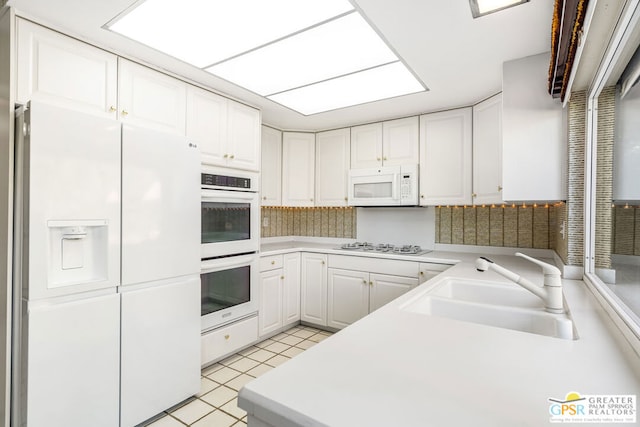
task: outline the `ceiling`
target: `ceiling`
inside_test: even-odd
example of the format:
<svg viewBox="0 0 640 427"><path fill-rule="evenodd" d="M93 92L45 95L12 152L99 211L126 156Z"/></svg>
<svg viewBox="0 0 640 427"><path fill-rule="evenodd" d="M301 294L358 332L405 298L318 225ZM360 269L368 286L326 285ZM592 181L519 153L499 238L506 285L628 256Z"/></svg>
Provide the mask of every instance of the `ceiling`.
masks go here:
<svg viewBox="0 0 640 427"><path fill-rule="evenodd" d="M194 67L104 29L101 27L131 5L136 0L70 0L58 1L53 4L51 0L8 0L7 5L15 7L17 14L112 51L120 55L140 60L262 109L263 122L283 130L302 130L317 131L471 105L501 91L502 62L549 51L553 5L552 0L536 0L476 19L472 19L468 0L350 0L413 71L428 86L429 91L308 116L304 116Z"/></svg>

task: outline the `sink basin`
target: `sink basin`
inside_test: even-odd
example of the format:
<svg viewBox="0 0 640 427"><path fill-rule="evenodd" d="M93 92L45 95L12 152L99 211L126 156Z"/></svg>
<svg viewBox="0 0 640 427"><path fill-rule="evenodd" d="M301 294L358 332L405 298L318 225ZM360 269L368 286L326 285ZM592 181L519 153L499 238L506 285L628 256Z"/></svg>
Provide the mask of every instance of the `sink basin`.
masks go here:
<svg viewBox="0 0 640 427"><path fill-rule="evenodd" d="M572 319L568 313L556 314L545 311L543 303L539 298L527 291L510 285L456 278L445 278L426 291L400 306L400 310L427 315L441 317L468 322L557 338L572 340L577 338Z"/></svg>
<svg viewBox="0 0 640 427"><path fill-rule="evenodd" d="M544 304L542 300L528 291L514 284L505 284L457 278L445 278L428 293L431 295L463 301L475 302L484 304L503 305L512 307L533 308L544 309Z"/></svg>

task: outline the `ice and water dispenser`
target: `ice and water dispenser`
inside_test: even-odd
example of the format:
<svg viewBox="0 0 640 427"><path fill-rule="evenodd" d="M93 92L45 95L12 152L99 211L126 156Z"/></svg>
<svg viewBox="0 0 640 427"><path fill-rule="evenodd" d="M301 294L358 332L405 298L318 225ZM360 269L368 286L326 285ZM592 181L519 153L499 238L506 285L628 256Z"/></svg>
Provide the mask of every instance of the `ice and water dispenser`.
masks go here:
<svg viewBox="0 0 640 427"><path fill-rule="evenodd" d="M85 221L48 221L49 237L49 263L48 288L56 288L83 283L87 283L107 280L108 276L108 220L87 220Z"/></svg>

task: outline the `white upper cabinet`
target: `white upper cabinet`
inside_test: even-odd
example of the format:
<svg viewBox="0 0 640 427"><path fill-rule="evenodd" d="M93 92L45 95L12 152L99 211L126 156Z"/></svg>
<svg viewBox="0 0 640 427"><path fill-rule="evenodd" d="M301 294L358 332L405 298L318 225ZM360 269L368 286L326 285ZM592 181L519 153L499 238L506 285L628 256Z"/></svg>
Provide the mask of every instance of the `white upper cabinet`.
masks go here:
<svg viewBox="0 0 640 427"><path fill-rule="evenodd" d="M264 206L278 206L282 205L282 193L281 189L282 181L282 132L266 126L262 126L261 151L261 204Z"/></svg>
<svg viewBox="0 0 640 427"><path fill-rule="evenodd" d="M218 165L224 165L226 161L223 156L226 152L227 130L227 99L213 93L188 84L187 91L187 111L186 134L189 140L196 143L201 151L202 163Z"/></svg>
<svg viewBox="0 0 640 427"><path fill-rule="evenodd" d="M39 99L62 106L106 117L116 118L117 98L117 57L105 51L24 20L17 18L17 102L24 103L32 99Z"/></svg>
<svg viewBox="0 0 640 427"><path fill-rule="evenodd" d="M346 128L331 131L316 133L316 178L315 182L316 188L315 206L347 206L347 184L348 172L350 164L350 130Z"/></svg>
<svg viewBox="0 0 640 427"><path fill-rule="evenodd" d="M550 96L547 91L549 54L546 53L503 63L503 200L508 201L550 201L566 199L566 181L567 146L565 122L561 103Z"/></svg>
<svg viewBox="0 0 640 427"><path fill-rule="evenodd" d="M351 168L359 168L378 167L382 165L382 123L375 123L371 124L351 127Z"/></svg>
<svg viewBox="0 0 640 427"><path fill-rule="evenodd" d="M502 204L502 95L498 94L478 104L473 107L473 203L477 205L488 204Z"/></svg>
<svg viewBox="0 0 640 427"><path fill-rule="evenodd" d="M258 171L260 166L260 152L261 122L260 111L258 110L233 101L228 101L228 128L227 132L228 138L227 150L228 157L226 166L240 169L253 170Z"/></svg>
<svg viewBox="0 0 640 427"><path fill-rule="evenodd" d="M388 121L383 122L383 166L411 164L417 164L419 160L419 118L415 116L406 118Z"/></svg>
<svg viewBox="0 0 640 427"><path fill-rule="evenodd" d="M472 203L472 175L471 171L472 159L472 108L463 108L454 110L427 114L420 117L420 205L463 205Z"/></svg>
<svg viewBox="0 0 640 427"><path fill-rule="evenodd" d="M202 163L211 165L259 171L260 155L260 115L259 111L197 87L188 85L187 90L187 118L186 127L187 137L197 142L202 154Z"/></svg>
<svg viewBox="0 0 640 427"><path fill-rule="evenodd" d="M366 168L395 165L412 164L417 164L419 160L419 117L412 117L352 127L351 132L351 168Z"/></svg>
<svg viewBox="0 0 640 427"><path fill-rule="evenodd" d="M315 135L312 133L288 132L283 132L283 170L282 201L284 206L292 206L309 207L314 206L314 189L315 185L314 181L315 149Z"/></svg>
<svg viewBox="0 0 640 427"><path fill-rule="evenodd" d="M175 134L186 135L186 93L187 83L133 62L119 58L118 63L118 97L119 101L118 112L120 119L124 122Z"/></svg>

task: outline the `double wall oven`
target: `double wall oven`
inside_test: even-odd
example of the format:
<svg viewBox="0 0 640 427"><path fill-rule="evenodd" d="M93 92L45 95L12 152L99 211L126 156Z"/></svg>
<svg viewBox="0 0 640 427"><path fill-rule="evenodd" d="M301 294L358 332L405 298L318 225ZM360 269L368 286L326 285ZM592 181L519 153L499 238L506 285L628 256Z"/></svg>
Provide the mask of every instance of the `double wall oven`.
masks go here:
<svg viewBox="0 0 640 427"><path fill-rule="evenodd" d="M202 196L201 201L202 247L201 282L201 299L202 331L209 330L253 314L258 311L258 263L260 211L258 191L258 173L209 167L203 168L201 179Z"/></svg>

